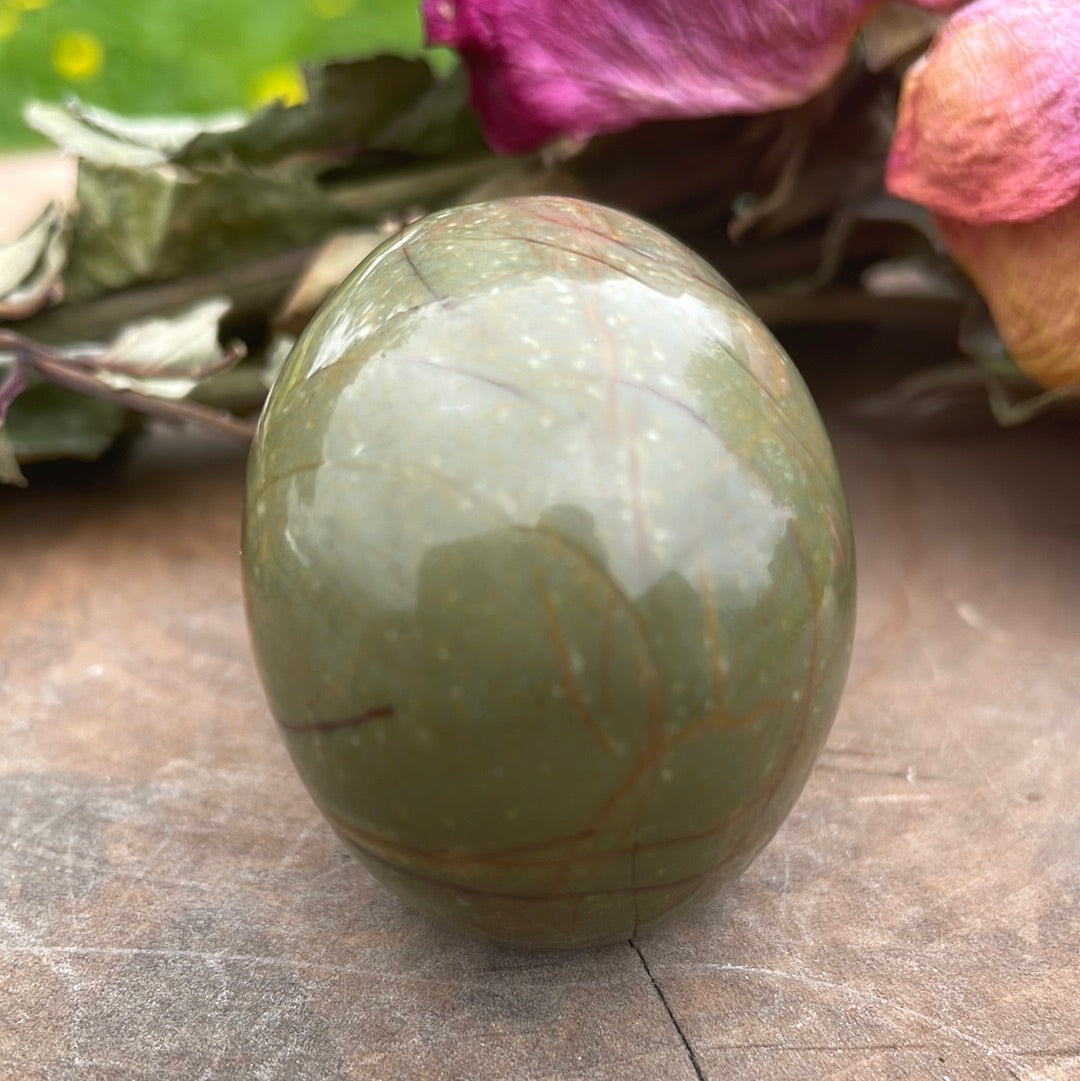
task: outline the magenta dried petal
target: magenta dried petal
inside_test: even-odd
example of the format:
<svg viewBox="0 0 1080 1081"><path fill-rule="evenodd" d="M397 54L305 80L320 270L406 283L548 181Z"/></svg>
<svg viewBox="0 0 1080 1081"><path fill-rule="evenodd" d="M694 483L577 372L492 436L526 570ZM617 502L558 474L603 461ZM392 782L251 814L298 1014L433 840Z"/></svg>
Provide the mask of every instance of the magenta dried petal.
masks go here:
<svg viewBox="0 0 1080 1081"><path fill-rule="evenodd" d="M453 46L469 67L473 99L491 146L502 152L522 151L559 135L582 136L623 129L644 120L765 111L801 103L830 82L844 65L860 20L873 5L873 0L806 0L795 6L788 0L699 0L691 5L678 0L594 0L580 5L561 0L424 0L423 11L429 43ZM941 7L943 0L924 0L922 6Z"/></svg>
<svg viewBox="0 0 1080 1081"><path fill-rule="evenodd" d="M953 218L977 224L1038 219L1072 201L1080 192L1080 4L1073 0L975 0L947 21L929 52L909 70L905 80L898 125L888 161L887 182L891 191Z"/></svg>

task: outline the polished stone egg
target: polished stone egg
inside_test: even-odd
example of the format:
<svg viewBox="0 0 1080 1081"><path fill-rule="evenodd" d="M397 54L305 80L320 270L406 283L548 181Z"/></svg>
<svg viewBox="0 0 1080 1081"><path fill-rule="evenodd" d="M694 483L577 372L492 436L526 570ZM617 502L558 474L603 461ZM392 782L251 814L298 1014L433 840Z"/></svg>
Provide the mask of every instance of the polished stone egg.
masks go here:
<svg viewBox="0 0 1080 1081"><path fill-rule="evenodd" d="M300 338L271 391L250 456L243 537L243 565L249 626L267 698L300 775L325 817L373 875L411 902L469 930L522 946L580 946L629 938L740 873L774 833L796 800L830 728L846 675L853 631L854 565L849 517L828 438L802 379L774 339L717 272L671 237L626 214L569 198L531 197L456 207L412 223L371 255L324 304Z"/></svg>

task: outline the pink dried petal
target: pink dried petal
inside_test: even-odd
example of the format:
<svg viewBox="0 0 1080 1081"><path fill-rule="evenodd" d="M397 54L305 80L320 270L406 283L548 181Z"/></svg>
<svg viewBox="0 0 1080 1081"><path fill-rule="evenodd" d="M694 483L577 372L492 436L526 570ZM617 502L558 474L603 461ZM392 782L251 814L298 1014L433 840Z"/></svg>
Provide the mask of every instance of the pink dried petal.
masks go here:
<svg viewBox="0 0 1080 1081"><path fill-rule="evenodd" d="M938 216L937 225L955 259L964 267L986 299L999 332L1019 367L1047 388L1080 387L1080 229L1080 198L1033 222L1002 222L984 226Z"/></svg>
<svg viewBox="0 0 1080 1081"><path fill-rule="evenodd" d="M429 42L456 47L469 68L474 106L481 116L489 143L501 152L524 151L559 135L584 136L623 129L643 120L766 111L801 103L828 84L844 65L859 23L875 0L693 0L591 0L579 4L564 0L424 0L423 11ZM957 0L922 0L921 7L954 7Z"/></svg>
<svg viewBox="0 0 1080 1081"><path fill-rule="evenodd" d="M930 51L907 72L902 96L899 119L888 162L887 183L891 192L966 222L1032 221L1061 207L1080 195L1080 4L1075 0L975 0L947 21Z"/></svg>

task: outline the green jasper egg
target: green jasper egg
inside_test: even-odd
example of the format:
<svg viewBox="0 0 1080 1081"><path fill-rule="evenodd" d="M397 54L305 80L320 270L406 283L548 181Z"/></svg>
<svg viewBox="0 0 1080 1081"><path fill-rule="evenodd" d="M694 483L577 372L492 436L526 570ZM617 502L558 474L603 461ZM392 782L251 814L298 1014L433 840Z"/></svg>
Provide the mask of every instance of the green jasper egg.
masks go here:
<svg viewBox="0 0 1080 1081"><path fill-rule="evenodd" d="M778 828L799 793L831 725L847 670L853 627L853 550L848 514L827 436L801 379L777 343L721 277L680 243L627 214L566 198L533 197L453 208L409 225L363 263L315 315L275 382L250 455L242 555L249 624L267 698L301 777L325 816L370 872L408 900L467 929L522 946L577 946L626 939L742 871Z"/></svg>

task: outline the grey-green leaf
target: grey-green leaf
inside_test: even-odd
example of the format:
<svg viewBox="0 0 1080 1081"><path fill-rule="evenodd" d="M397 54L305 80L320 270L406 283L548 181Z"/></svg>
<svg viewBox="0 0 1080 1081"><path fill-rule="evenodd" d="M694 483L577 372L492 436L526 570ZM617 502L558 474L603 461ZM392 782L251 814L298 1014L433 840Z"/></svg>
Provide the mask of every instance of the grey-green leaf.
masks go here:
<svg viewBox="0 0 1080 1081"><path fill-rule="evenodd" d="M108 348L94 374L101 382L116 390L129 390L162 398L180 399L188 395L202 379L231 365L232 361L219 344L219 323L231 305L227 299L215 298L197 305L181 315L170 318L151 318L134 323L125 328Z"/></svg>
<svg viewBox="0 0 1080 1081"><path fill-rule="evenodd" d="M4 430L18 461L23 463L68 458L91 461L98 458L110 448L128 424L130 415L127 410L109 401L85 395L47 383L38 383L26 389L11 406L5 419Z"/></svg>
<svg viewBox="0 0 1080 1081"><path fill-rule="evenodd" d="M879 72L924 48L945 20L944 15L911 7L905 3L888 2L874 9L862 25L860 36L860 46L864 62L871 72Z"/></svg>
<svg viewBox="0 0 1080 1081"><path fill-rule="evenodd" d="M435 76L425 60L383 55L357 60L333 62L304 69L309 99L305 103L287 108L277 103L262 110L244 126L233 131L200 134L174 156L177 162L191 166L200 166L217 161L237 161L249 164L267 164L291 155L317 153L349 158L367 145L395 118L415 103L432 86Z"/></svg>
<svg viewBox="0 0 1080 1081"><path fill-rule="evenodd" d="M465 68L459 65L442 77L435 79L419 97L377 133L371 144L376 149L398 151L427 156L457 155L484 151L486 147L477 115L469 106L469 89Z"/></svg>
<svg viewBox="0 0 1080 1081"><path fill-rule="evenodd" d="M70 299L79 300L139 283L175 279L184 275L208 273L291 248L312 244L337 224L354 220L349 211L328 200L313 180L234 168L197 173L168 164L144 169L81 162L77 193L80 210L75 225L65 283Z"/></svg>
<svg viewBox="0 0 1080 1081"><path fill-rule="evenodd" d="M377 230L367 229L335 234L323 243L293 286L274 319L275 326L294 334L299 333L317 309L359 263L386 239L386 234Z"/></svg>
<svg viewBox="0 0 1080 1081"><path fill-rule="evenodd" d="M219 134L237 129L246 123L246 114L230 112L207 117L180 116L174 117L129 118L83 103L74 98L60 105L32 101L24 110L24 119L30 127L45 135L63 150L100 165L150 166L167 162L201 134Z"/></svg>
<svg viewBox="0 0 1080 1081"><path fill-rule="evenodd" d="M58 204L51 203L16 241L0 246L0 319L8 320L26 318L60 295L60 276L66 259L67 243L64 213Z"/></svg>
<svg viewBox="0 0 1080 1081"><path fill-rule="evenodd" d="M0 424L0 484L7 484L24 487L28 484L25 476L20 468L15 449L4 428Z"/></svg>

